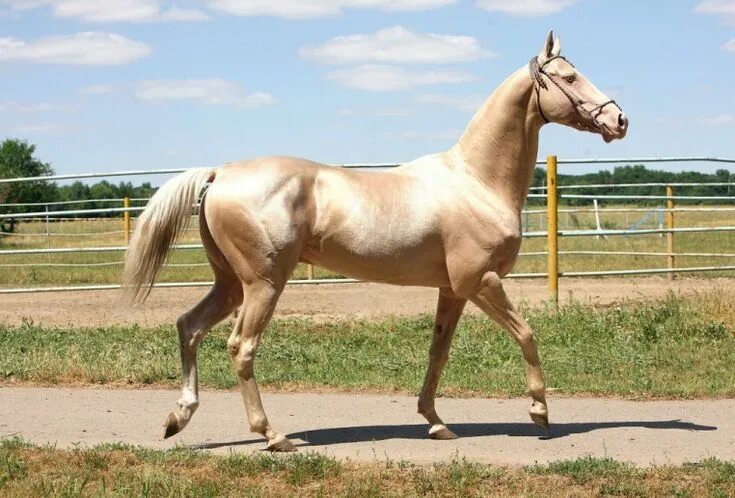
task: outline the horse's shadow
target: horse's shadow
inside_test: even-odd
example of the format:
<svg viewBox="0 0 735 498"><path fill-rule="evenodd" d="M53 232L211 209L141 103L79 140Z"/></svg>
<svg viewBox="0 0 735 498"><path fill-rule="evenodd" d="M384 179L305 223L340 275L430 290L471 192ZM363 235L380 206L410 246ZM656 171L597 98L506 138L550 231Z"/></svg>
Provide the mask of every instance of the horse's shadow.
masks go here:
<svg viewBox="0 0 735 498"><path fill-rule="evenodd" d="M717 427L697 424L678 420L666 421L628 421L614 422L562 423L554 424L547 432L530 423L463 423L451 424L447 426L461 438L496 436L527 437L537 437L542 440L548 440L610 428L639 428L663 430L712 431L719 429ZM337 444L380 441L395 439L427 439L428 424L407 424L405 425L382 425L354 426L318 429L291 433L286 436L292 440L299 439L305 442L295 446L325 446ZM211 449L230 446L237 446L263 443L260 439L226 442L216 442L193 445L195 449Z"/></svg>

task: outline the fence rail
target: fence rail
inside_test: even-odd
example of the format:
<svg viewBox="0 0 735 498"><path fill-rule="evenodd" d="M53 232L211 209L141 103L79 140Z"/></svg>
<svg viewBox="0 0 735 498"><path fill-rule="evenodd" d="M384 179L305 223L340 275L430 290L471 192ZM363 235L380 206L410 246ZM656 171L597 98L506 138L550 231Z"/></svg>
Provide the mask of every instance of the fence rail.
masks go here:
<svg viewBox="0 0 735 498"><path fill-rule="evenodd" d="M735 186L735 182L718 182L696 183L692 182L664 183L660 182L581 185L557 185L557 165L580 164L701 162L735 164L735 159L703 156L679 157L593 159L558 159L551 155L547 160L537 162L547 166L547 186L532 188L528 198L542 198L547 200L546 209L529 209L522 212L525 216L546 214L546 230L524 230L523 238L548 238L548 250L520 253L521 257L548 257L546 272L513 273L506 278L548 278L551 299L558 299L559 278L623 275L643 275L735 271L735 265L674 267L677 258L735 258L735 253L723 252L675 252L674 247L674 235L690 233L725 233L735 231L735 226L691 227L674 227L674 213L692 212L735 211L735 207L688 207L674 206L674 202L733 201L735 196L674 195L674 188ZM141 206L131 206L131 202L142 202L148 199L96 199L39 203L13 203L0 206L14 208L44 206L46 210L27 213L6 213L0 215L0 219L39 220L46 222L46 233L0 234L4 236L29 237L47 237L49 247L44 248L0 250L0 256L19 256L48 255L49 262L26 262L0 263L0 268L18 268L101 267L122 265L122 261L79 263L54 263L49 259L56 254L89 253L120 253L126 250L132 223L130 215L144 210ZM558 250L559 237L583 237L634 236L640 235L661 235L667 238L667 251ZM655 268L585 271L563 271L559 269L559 256L618 256L667 258L666 268ZM72 216L91 214L122 214L123 229L119 230L84 233L51 233L49 226L50 220L65 220ZM601 227L599 215L603 213L659 213L659 220L666 214L666 223L656 228L638 228L610 229ZM180 173L185 169L156 169L27 178L0 179L0 184L45 180L73 180L121 176L162 175ZM104 235L124 235L125 245L86 247L52 248L50 237ZM0 294L118 289L119 284L99 285L0 288ZM666 195L615 195L566 193L578 189L612 188L624 189L637 187L666 188ZM597 229L559 229L559 214L574 215L578 213L595 213ZM653 208L600 207L597 201L644 200L665 201L666 205ZM314 279L313 269L309 269L309 278L288 282L301 285L357 282L346 278ZM50 206L69 206L89 203L116 203L123 206L85 209L49 210ZM591 200L595 202L595 207L559 208L559 199ZM162 288L209 286L211 282L169 282L155 285ZM350 168L388 169L399 165L392 163L346 164L341 166ZM202 244L177 244L175 250L201 250ZM208 263L167 263L171 267L205 267Z"/></svg>

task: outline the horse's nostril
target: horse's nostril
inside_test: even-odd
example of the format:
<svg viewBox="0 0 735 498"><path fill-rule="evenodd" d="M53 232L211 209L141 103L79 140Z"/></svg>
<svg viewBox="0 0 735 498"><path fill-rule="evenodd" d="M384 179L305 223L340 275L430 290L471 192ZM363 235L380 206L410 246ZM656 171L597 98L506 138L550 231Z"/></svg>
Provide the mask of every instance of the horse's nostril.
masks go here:
<svg viewBox="0 0 735 498"><path fill-rule="evenodd" d="M627 128L628 122L628 120L626 116L622 113L618 115L618 123L619 127L624 129Z"/></svg>

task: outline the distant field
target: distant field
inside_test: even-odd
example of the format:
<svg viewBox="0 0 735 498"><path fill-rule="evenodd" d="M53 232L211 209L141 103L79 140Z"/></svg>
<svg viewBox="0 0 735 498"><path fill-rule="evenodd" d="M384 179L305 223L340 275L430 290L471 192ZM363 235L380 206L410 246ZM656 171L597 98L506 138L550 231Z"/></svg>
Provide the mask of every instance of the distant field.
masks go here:
<svg viewBox="0 0 735 498"><path fill-rule="evenodd" d="M110 253L87 253L23 255L0 255L0 286L100 284L119 283L123 252ZM92 220L52 222L48 226L42 221L21 223L14 235L0 235L0 249L65 248L124 246L123 219L90 219ZM638 236L616 236L605 239L592 237L570 237L560 239L560 251L666 252L666 238L660 235L642 235ZM560 255L560 271L589 271L652 268L666 267L666 258L662 256L578 255ZM163 271L160 281L211 281L211 273L202 250L184 250L173 253L169 266ZM675 251L681 253L735 253L735 232L676 234ZM658 228L661 216L652 209L647 212L622 213L618 212L601 212L601 222L604 228L623 229L635 226L639 228ZM729 226L735 224L735 211L714 212L684 212L675 214L677 227ZM593 212L567 213L561 212L560 225L561 230L592 229L596 226ZM735 265L735 257L724 258L683 256L677 258L677 266L698 266ZM544 272L546 268L546 256L528 256L520 257L514 273ZM540 212L522 216L526 231L545 231L545 215ZM524 241L521 252L528 253L546 251L546 238L529 238ZM182 238L181 243L200 243L195 217L191 226ZM300 265L292 278L305 278L307 274L305 265ZM316 277L321 278L338 276L317 268ZM733 275L733 272L717 272L709 275ZM73 267L55 267L50 265L73 264ZM608 208L621 208L626 206L604 206ZM544 207L533 207L533 211ZM48 228L50 236L45 235Z"/></svg>

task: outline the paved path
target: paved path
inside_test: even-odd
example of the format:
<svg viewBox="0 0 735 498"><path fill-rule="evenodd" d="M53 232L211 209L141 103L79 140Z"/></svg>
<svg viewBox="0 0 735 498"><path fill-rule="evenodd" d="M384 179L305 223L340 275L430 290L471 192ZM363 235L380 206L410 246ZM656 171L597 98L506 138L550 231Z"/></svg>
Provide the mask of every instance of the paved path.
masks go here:
<svg viewBox="0 0 735 498"><path fill-rule="evenodd" d="M433 441L425 437L427 426L416 412L416 398L395 395L299 394L264 393L264 403L274 427L287 432L300 449L323 452L341 458L363 461L391 459L425 463L451 460L456 454L478 462L512 465L545 462L589 455L610 457L643 465L690 462L712 457L735 460L735 400L707 400L640 402L606 399L550 398L552 429L548 435L531 424L526 414L528 401L524 399L438 399L437 409L461 439L452 441ZM0 436L17 435L38 443L56 443L61 446L98 444L104 442L123 442L155 448L169 448L177 444L209 449L217 453L261 451L264 447L262 439L249 435L239 394L234 392L202 392L200 410L183 433L164 442L162 424L178 396L177 391L132 390L16 388L0 388Z"/></svg>

